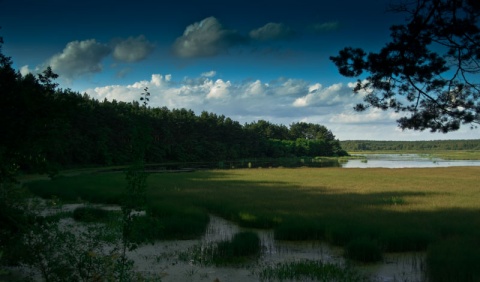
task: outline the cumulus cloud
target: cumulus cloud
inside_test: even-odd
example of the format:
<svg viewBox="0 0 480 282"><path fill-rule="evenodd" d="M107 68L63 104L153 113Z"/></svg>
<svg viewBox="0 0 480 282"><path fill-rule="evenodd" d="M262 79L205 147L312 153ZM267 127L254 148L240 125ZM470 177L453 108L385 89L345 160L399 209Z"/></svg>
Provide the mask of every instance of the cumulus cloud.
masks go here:
<svg viewBox="0 0 480 282"><path fill-rule="evenodd" d="M76 76L100 72L102 69L101 61L112 52L108 46L97 42L94 38L89 40L79 41L75 41L68 43L62 52L53 56L52 58L48 60L47 65L51 66L53 71L58 74L67 78L72 78Z"/></svg>
<svg viewBox="0 0 480 282"><path fill-rule="evenodd" d="M143 35L136 37L130 37L124 40L121 40L116 43L113 52L113 57L119 61L130 62L135 62L140 61L146 58L154 49L154 44L150 43Z"/></svg>
<svg viewBox="0 0 480 282"><path fill-rule="evenodd" d="M248 83L244 86L245 90L244 92L246 96L260 96L265 94L267 89L268 85L263 83L259 80L256 80L256 81L249 83Z"/></svg>
<svg viewBox="0 0 480 282"><path fill-rule="evenodd" d="M235 31L224 28L220 22L214 17L208 17L208 18L190 25L186 28L182 36L178 37L173 44L173 51L177 56L185 58L204 57L214 56L226 52L231 47L241 43L245 40Z"/></svg>
<svg viewBox="0 0 480 282"><path fill-rule="evenodd" d="M213 84L211 87L209 92L206 97L208 99L219 99L226 98L228 95L230 91L229 90L230 85L231 87L231 83L230 81L226 81L226 82L220 79L217 79Z"/></svg>
<svg viewBox="0 0 480 282"><path fill-rule="evenodd" d="M263 41L272 40L276 40L289 39L295 36L295 32L289 27L282 23L268 23L265 25L257 29L250 31L249 35L253 39Z"/></svg>
<svg viewBox="0 0 480 282"><path fill-rule="evenodd" d="M308 90L309 84L307 81L296 79L295 79L280 78L276 80L271 82L270 84L273 88L274 93L281 96L291 96L295 97L296 96L301 96L306 94Z"/></svg>
<svg viewBox="0 0 480 282"><path fill-rule="evenodd" d="M340 28L340 23L337 21L333 21L331 22L317 23L312 25L312 29L316 32L320 33L330 31L336 30Z"/></svg>
<svg viewBox="0 0 480 282"><path fill-rule="evenodd" d="M345 86L341 83L335 84L325 88L323 88L321 84L317 83L309 87L309 90L307 95L298 98L293 102L293 106L298 107L304 107L311 106L315 107L329 105L327 106L342 104L348 101L352 101L354 98L352 94L352 90L350 86Z"/></svg>

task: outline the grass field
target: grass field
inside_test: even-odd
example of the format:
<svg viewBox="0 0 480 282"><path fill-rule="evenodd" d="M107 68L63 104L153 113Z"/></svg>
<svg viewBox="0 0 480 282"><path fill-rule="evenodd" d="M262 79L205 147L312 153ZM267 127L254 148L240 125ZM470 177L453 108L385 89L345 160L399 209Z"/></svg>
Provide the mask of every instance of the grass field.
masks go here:
<svg viewBox="0 0 480 282"><path fill-rule="evenodd" d="M336 245L353 246L352 250L410 251L427 250L430 276L435 277L434 281L444 281L441 277L449 277L449 281L461 281L479 281L480 270L467 266L480 264L480 167L453 167L449 168L382 169L303 168L293 169L249 169L201 171L185 173L165 173L151 174L148 179L149 206L164 209L166 214L173 213L191 214L212 213L236 222L243 226L275 229L275 238L292 240L321 239ZM56 196L70 201L86 200L92 202L119 203L126 184L124 174L118 172L74 175L53 180L36 181L28 183L29 188L38 195L45 197ZM442 272L449 270L448 275ZM473 251L465 252L465 248Z"/></svg>

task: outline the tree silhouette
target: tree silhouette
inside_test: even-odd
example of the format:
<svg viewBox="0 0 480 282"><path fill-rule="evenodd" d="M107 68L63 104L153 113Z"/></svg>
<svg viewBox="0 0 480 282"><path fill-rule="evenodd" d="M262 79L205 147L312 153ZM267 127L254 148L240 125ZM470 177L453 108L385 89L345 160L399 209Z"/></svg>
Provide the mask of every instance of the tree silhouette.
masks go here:
<svg viewBox="0 0 480 282"><path fill-rule="evenodd" d="M405 129L439 131L444 133L460 129L461 124L467 124L475 129L480 122L480 79L478 75L480 71L480 28L478 24L480 13L480 0L416 0L392 6L392 11L407 13L406 24L391 26L391 40L377 53L367 53L359 48L346 47L338 55L330 57L342 75L358 78L354 93L364 93L364 103L356 105L355 110L362 111L372 107L406 114L397 121L400 128ZM362 77L362 73L367 73L367 77Z"/></svg>

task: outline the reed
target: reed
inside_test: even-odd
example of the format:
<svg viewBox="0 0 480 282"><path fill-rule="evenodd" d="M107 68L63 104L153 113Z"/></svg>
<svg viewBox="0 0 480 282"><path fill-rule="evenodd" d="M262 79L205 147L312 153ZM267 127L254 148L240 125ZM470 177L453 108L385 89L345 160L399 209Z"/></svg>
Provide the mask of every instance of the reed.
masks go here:
<svg viewBox="0 0 480 282"><path fill-rule="evenodd" d="M257 271L257 275L261 281L339 281L352 282L369 281L367 277L361 274L350 267L331 263L325 263L321 261L311 260L301 260L297 261L277 263L273 265L264 266L261 270Z"/></svg>

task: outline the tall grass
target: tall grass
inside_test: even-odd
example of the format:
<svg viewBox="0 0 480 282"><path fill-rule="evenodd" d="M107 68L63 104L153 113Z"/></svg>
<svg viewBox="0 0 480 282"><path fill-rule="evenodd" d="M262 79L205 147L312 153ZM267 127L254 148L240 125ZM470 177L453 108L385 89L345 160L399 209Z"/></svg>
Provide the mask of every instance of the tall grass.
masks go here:
<svg viewBox="0 0 480 282"><path fill-rule="evenodd" d="M353 269L349 267L330 263L324 263L320 261L308 260L301 260L299 261L276 263L278 264L264 266L257 274L261 281L343 281L347 282L368 281L368 278L357 272Z"/></svg>
<svg viewBox="0 0 480 282"><path fill-rule="evenodd" d="M263 228L275 228L275 239L288 240L324 239L336 245L347 246L356 239L363 238L376 242L382 251L416 251L429 249L429 253L436 254L435 250L453 238L461 242L478 235L475 230L480 230L480 214L478 186L480 167L452 167L448 168L383 169L340 169L336 168L262 169L218 170L171 174L167 173L153 174L148 178L148 192L149 204L161 215L161 206L174 206L188 214L189 209L213 213L242 225ZM55 195L61 198L73 200L80 198L95 202L116 202L125 184L122 174L105 173L65 177L50 181L40 181L29 183L30 189L39 195L48 196ZM480 247L473 245L473 249L480 253ZM439 264L448 262L441 260Z"/></svg>
<svg viewBox="0 0 480 282"><path fill-rule="evenodd" d="M431 280L437 282L473 282L480 281L480 269L479 265L480 261L480 242L479 237L475 239L466 240L458 239L450 239L438 242L429 246L427 254L427 262L428 274Z"/></svg>

